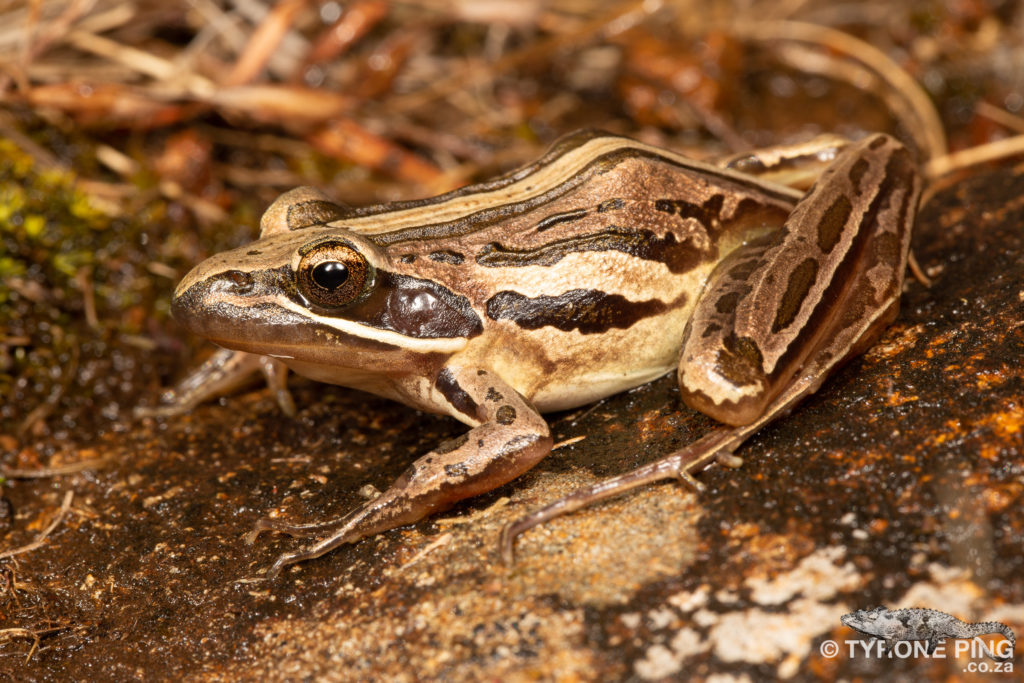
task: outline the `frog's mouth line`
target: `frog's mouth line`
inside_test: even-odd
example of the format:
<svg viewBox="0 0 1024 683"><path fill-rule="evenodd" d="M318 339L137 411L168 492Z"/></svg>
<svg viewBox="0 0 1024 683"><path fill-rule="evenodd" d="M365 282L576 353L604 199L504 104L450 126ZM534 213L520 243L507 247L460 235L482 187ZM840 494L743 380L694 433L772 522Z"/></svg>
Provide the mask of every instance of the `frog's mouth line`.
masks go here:
<svg viewBox="0 0 1024 683"><path fill-rule="evenodd" d="M428 354L436 353L451 354L465 347L469 340L463 337L443 338L414 338L344 319L318 315L286 298L268 295L249 297L218 291L201 282L172 300L172 315L188 330L220 346L253 353L293 358L308 355L300 351L318 347L358 351L401 351Z"/></svg>

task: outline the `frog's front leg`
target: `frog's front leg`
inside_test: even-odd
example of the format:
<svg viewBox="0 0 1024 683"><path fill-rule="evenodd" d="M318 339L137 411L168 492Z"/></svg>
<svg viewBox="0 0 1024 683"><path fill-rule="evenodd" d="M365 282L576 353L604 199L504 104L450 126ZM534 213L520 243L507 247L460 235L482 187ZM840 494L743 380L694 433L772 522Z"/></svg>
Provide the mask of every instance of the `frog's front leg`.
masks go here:
<svg viewBox="0 0 1024 683"><path fill-rule="evenodd" d="M250 383L255 375L262 374L283 413L293 417L296 413L294 401L287 387L287 368L282 361L266 356L220 348L201 365L193 370L172 388L166 390L161 394L159 405L135 407L134 414L138 417L164 417L186 413L202 403L230 393Z"/></svg>
<svg viewBox="0 0 1024 683"><path fill-rule="evenodd" d="M433 385L436 400L468 423L477 425L463 436L449 440L416 460L386 491L340 518L324 523L300 525L286 525L274 520L261 520L246 539L251 543L261 531L276 531L298 536L323 536L320 540L308 547L281 555L266 573L272 579L287 565L320 556L341 545L393 528L418 521L459 501L491 490L519 476L551 451L552 441L547 423L530 403L494 373L480 368L449 365L440 372Z"/></svg>

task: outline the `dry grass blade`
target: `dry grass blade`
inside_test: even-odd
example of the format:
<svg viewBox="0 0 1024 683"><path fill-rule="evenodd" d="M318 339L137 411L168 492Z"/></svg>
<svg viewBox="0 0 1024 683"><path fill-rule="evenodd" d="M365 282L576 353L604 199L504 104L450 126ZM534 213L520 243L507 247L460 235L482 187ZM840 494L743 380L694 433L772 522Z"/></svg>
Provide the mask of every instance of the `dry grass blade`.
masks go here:
<svg viewBox="0 0 1024 683"><path fill-rule="evenodd" d="M66 491L62 504L53 520L50 523L39 535L35 540L25 545L0 552L0 559L3 559L32 551L40 547L63 519L70 507L74 493L73 491Z"/></svg>
<svg viewBox="0 0 1024 683"><path fill-rule="evenodd" d="M1024 117L1008 112L987 102L983 101L976 106L976 110L979 115L1019 133L1024 133Z"/></svg>
<svg viewBox="0 0 1024 683"><path fill-rule="evenodd" d="M40 635L30 629L20 628L7 628L5 629L0 629L0 643L16 639L29 639L33 641L33 644L26 656L25 663L29 661L38 648L40 641Z"/></svg>
<svg viewBox="0 0 1024 683"><path fill-rule="evenodd" d="M541 60L558 50L617 34L630 28L659 7L661 3L640 1L613 4L612 9L564 33L536 41L517 51L507 54L490 64L471 62L451 75L434 83L427 87L409 94L392 97L389 104L399 112L406 113L428 105L433 101L461 91L468 91L494 81L503 74L527 62Z"/></svg>
<svg viewBox="0 0 1024 683"><path fill-rule="evenodd" d="M382 20L387 15L389 7L387 3L380 0L363 0L349 4L335 23L322 32L307 55L303 66L322 63L338 58ZM304 69L300 68L294 76L300 79Z"/></svg>
<svg viewBox="0 0 1024 683"><path fill-rule="evenodd" d="M252 120L273 123L285 121L291 123L313 123L334 119L354 109L356 102L350 98L333 92L289 85L269 84L256 84L225 88L214 93L208 100L210 104L231 111L244 114Z"/></svg>
<svg viewBox="0 0 1024 683"><path fill-rule="evenodd" d="M439 183L443 183L441 170L431 163L404 150L388 140L372 133L353 121L344 119L333 122L320 130L307 136L307 140L315 147L326 154L355 162L355 163L377 169L388 169L398 178L433 187L437 191L450 188L439 187Z"/></svg>
<svg viewBox="0 0 1024 683"><path fill-rule="evenodd" d="M25 479L48 478L81 472L90 469L98 469L110 463L115 459L111 456L93 458L79 461L60 466L32 469L10 468L0 468L0 475L8 479Z"/></svg>
<svg viewBox="0 0 1024 683"><path fill-rule="evenodd" d="M207 99L216 94L217 88L213 82L201 75L183 70L172 62L146 51L124 45L115 41L95 34L82 31L74 31L68 37L70 42L84 51L107 58L129 68L151 77L162 83L163 87L171 89L171 96L186 94L202 99ZM181 89L180 93L173 92L176 88Z"/></svg>
<svg viewBox="0 0 1024 683"><path fill-rule="evenodd" d="M975 165L999 160L1018 155L1024 155L1024 135L1019 135L1012 137L995 141L942 156L931 160L926 164L924 171L927 178L935 180L954 171Z"/></svg>
<svg viewBox="0 0 1024 683"><path fill-rule="evenodd" d="M270 60L275 51L291 28L297 16L308 4L306 0L280 0L264 19L253 33L231 72L225 79L224 84L230 86L245 84L255 79Z"/></svg>
<svg viewBox="0 0 1024 683"><path fill-rule="evenodd" d="M756 23L741 23L732 28L735 34L746 40L770 44L779 43L783 47L805 44L815 49L810 54L805 49L789 55L785 50L779 50L779 56L801 71L812 73L823 73L861 87L874 85L863 82L868 75L875 75L885 88L876 88L907 133L913 136L917 147L924 159L938 158L947 152L947 144L943 124L929 97L912 77L881 50L847 33L823 26L792 21L771 21ZM854 68L857 63L866 68L867 73Z"/></svg>

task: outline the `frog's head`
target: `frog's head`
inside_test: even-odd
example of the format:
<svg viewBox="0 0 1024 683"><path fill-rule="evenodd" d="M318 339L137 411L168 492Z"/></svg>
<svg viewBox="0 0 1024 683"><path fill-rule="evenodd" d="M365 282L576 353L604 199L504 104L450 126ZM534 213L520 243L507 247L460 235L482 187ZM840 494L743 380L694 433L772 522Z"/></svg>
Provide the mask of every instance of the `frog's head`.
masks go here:
<svg viewBox="0 0 1024 683"><path fill-rule="evenodd" d="M326 367L368 369L367 364L394 364L432 354L450 355L483 329L480 319L467 299L435 281L396 272L384 251L368 237L344 228L345 208L331 204L317 192L304 188L285 194L272 205L263 219L261 237L255 243L210 257L187 274L177 288L172 303L172 315L193 332L224 347L277 357L308 375Z"/></svg>

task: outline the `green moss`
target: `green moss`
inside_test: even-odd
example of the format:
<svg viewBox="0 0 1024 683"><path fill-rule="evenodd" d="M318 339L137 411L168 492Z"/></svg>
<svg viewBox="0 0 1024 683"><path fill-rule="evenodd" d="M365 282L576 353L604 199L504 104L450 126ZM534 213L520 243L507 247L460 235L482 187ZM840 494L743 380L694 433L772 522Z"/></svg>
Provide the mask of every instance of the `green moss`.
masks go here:
<svg viewBox="0 0 1024 683"><path fill-rule="evenodd" d="M104 246L96 240L98 235L110 227L110 218L102 214L75 185L75 177L71 172L49 169L37 171L34 160L8 140L0 140L0 260L0 273L6 278L0 285L0 299L7 301L14 298L8 278L21 277L30 272L37 274L35 281L56 290L72 286L71 280L83 266L92 265L96 255ZM6 316L0 311L0 321ZM7 316L14 311L8 308Z"/></svg>
<svg viewBox="0 0 1024 683"><path fill-rule="evenodd" d="M76 188L74 174L62 170L38 169L33 158L7 140L0 140L0 327L10 337L23 340L9 355L13 365L0 374L0 393L10 395L15 377L23 377L40 394L31 398L27 393L22 402L34 406L52 390L58 374L52 369L68 367L65 359L73 358L84 341L96 335L85 319L80 273L84 267L93 267L92 276L100 281L107 276L96 267L97 257L107 246L112 220L96 209L85 194ZM121 316L107 314L102 319L112 325L120 324ZM99 295L93 295L97 305L104 303Z"/></svg>

